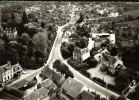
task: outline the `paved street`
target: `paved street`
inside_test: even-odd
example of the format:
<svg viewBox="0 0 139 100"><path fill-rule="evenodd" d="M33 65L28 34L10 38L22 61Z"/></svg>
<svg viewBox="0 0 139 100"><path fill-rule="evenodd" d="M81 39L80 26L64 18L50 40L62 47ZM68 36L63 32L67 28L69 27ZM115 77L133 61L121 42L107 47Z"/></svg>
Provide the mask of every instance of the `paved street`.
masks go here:
<svg viewBox="0 0 139 100"><path fill-rule="evenodd" d="M107 95L108 97L112 95L115 95L117 98L119 95L109 90L107 90L103 87L97 84L84 76L77 71L69 65L66 61L66 60L63 59L61 55L60 49L62 37L62 28L63 28L69 24L65 24L65 25L58 27L57 34L57 36L53 45L53 47L50 54L49 59L46 65L47 65L47 64L51 66L56 59L59 59L60 60L67 65L72 72L73 72L75 79L79 80L81 82L88 87L92 89L100 94L103 94L101 95L105 96Z"/></svg>

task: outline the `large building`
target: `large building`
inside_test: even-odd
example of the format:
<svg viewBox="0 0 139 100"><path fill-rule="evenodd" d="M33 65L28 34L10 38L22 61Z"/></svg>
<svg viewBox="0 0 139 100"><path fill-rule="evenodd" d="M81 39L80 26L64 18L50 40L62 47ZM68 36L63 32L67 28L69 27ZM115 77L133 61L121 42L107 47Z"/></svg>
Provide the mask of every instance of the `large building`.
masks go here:
<svg viewBox="0 0 139 100"><path fill-rule="evenodd" d="M15 40L17 36L17 32L16 28L7 28L3 30L2 31L0 35L2 38L5 34L7 36L10 41L14 41Z"/></svg>
<svg viewBox="0 0 139 100"><path fill-rule="evenodd" d="M84 48L82 49L77 47L77 48L74 49L73 54L73 59L77 61L81 62L85 60L90 57L90 52L88 48Z"/></svg>
<svg viewBox="0 0 139 100"><path fill-rule="evenodd" d="M114 75L116 70L119 69L125 69L124 64L123 66L123 61L119 59L121 58L111 56L111 55L107 53L108 54L104 53L101 55L103 55L102 58L102 66L106 66L107 67L109 72Z"/></svg>
<svg viewBox="0 0 139 100"><path fill-rule="evenodd" d="M18 73L20 74L22 71L23 70L19 63L15 64L16 65L11 65L10 61L8 61L8 63L2 66L0 66L0 82L2 82L2 83L7 81L13 78L15 74L19 74Z"/></svg>
<svg viewBox="0 0 139 100"><path fill-rule="evenodd" d="M69 96L72 100L74 99L75 100L82 91L84 87L84 85L78 81L74 79L69 77L62 85L62 87L61 87L63 92Z"/></svg>

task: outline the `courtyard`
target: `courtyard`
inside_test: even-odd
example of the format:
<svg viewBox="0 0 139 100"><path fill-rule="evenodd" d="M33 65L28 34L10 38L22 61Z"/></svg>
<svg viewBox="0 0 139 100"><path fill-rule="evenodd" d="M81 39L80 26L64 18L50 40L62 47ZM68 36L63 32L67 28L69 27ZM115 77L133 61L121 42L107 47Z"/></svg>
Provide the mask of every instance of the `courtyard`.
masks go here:
<svg viewBox="0 0 139 100"><path fill-rule="evenodd" d="M107 74L101 71L100 68L101 64L99 64L94 68L92 68L86 71L89 72L91 75L91 77L95 77L99 78L103 80L107 83L110 84L115 85L114 78L114 77Z"/></svg>

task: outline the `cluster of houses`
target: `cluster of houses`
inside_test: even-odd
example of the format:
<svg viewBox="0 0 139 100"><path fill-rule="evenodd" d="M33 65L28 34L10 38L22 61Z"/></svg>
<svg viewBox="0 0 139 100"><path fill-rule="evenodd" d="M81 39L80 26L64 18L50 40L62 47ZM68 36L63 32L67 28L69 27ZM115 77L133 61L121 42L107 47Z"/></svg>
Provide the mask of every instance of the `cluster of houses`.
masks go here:
<svg viewBox="0 0 139 100"><path fill-rule="evenodd" d="M82 48L76 47L73 52L73 60L80 62L82 62L89 58L90 56L90 52L93 48L97 48L98 52L94 55L94 58L98 61L96 62L101 62L103 66L104 66L108 67L109 71L113 74L115 74L116 69L121 69L125 68L122 61L119 57L116 56L116 57L111 56L108 50L107 51L107 47L102 48L102 44L105 43L107 45L111 46L111 47L115 46L116 40L115 34L111 33L112 34L108 33L92 33L91 31L88 45L86 48ZM61 41L64 42L74 42L74 39L71 39L69 38L71 34L75 34L75 28L74 31L70 29L66 31L65 31L63 35L63 40L65 39L68 41ZM105 59L108 58L107 60Z"/></svg>
<svg viewBox="0 0 139 100"><path fill-rule="evenodd" d="M95 12L101 15L106 15L110 17L116 17L120 14L119 13L115 7L111 6L111 7L103 5L96 5L93 9Z"/></svg>
<svg viewBox="0 0 139 100"><path fill-rule="evenodd" d="M120 43L122 47L134 47L139 44L139 27L135 26L129 26L126 24L117 24L115 30L118 30L117 36L117 40L119 44Z"/></svg>
<svg viewBox="0 0 139 100"><path fill-rule="evenodd" d="M96 94L91 93L87 87L84 84L73 78L69 77L66 79L62 74L58 72L54 69L53 69L48 66L49 67L45 67L42 71L42 75L46 78L40 82L42 83L37 83L37 88L33 91L27 94L26 92L23 96L23 97L16 96L11 93L6 92L8 96L10 94L14 98L16 98L26 100L32 100L43 99L47 97L50 97L51 94L55 95L59 94L61 97L63 93L64 94L67 95L62 98L68 99L66 98L70 99L85 100L86 97L88 99L86 100L91 100L95 98ZM0 73L2 74L0 75L5 75L2 80L4 83L5 79L10 79L13 74L20 72L21 73L23 68L19 67L19 64L13 65L14 67L11 66L9 62L7 65L1 66L2 67L0 68L4 70L1 70L0 71L4 71ZM25 91L20 90L21 86L19 87L13 87L16 92L24 93ZM26 86L25 84L29 83L27 82L23 82L22 80L22 87ZM5 69L5 68L7 68L7 72ZM4 78L4 81L3 80Z"/></svg>
<svg viewBox="0 0 139 100"><path fill-rule="evenodd" d="M56 71L51 69L48 67L47 67L44 72L46 77L50 77L51 76L53 81L60 85L61 89L60 91L62 91L60 92L66 94L68 98L72 99L76 100L74 99L81 100L85 100L85 97L87 100L91 100L94 99L96 95L89 92L88 88L83 84L77 80L73 78L69 77L67 79L63 78L63 74L62 76L61 74L56 72Z"/></svg>

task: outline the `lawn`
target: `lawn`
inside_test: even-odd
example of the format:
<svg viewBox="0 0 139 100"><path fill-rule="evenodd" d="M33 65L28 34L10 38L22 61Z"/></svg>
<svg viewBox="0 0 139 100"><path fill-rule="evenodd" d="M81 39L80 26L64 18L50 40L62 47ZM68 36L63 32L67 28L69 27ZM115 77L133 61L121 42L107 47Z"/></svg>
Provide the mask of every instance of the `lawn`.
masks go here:
<svg viewBox="0 0 139 100"><path fill-rule="evenodd" d="M100 67L100 63L99 66L98 64L96 68L92 68L88 70L87 70L91 75L91 77L97 77L103 80L103 78L105 82L109 84L115 85L114 79L115 78L103 72L101 72Z"/></svg>

